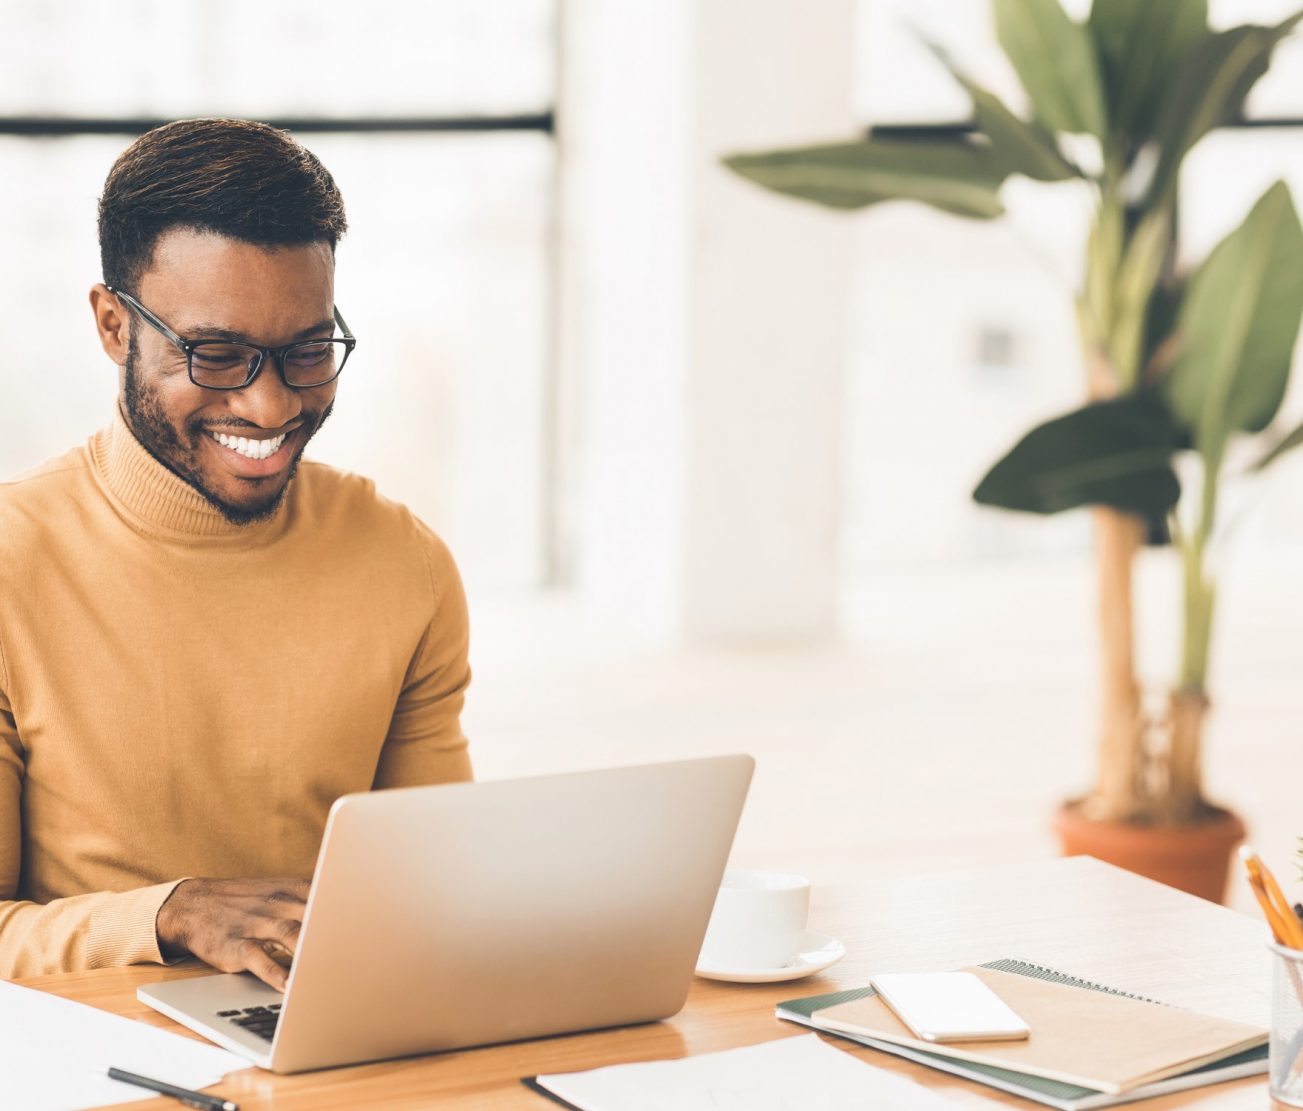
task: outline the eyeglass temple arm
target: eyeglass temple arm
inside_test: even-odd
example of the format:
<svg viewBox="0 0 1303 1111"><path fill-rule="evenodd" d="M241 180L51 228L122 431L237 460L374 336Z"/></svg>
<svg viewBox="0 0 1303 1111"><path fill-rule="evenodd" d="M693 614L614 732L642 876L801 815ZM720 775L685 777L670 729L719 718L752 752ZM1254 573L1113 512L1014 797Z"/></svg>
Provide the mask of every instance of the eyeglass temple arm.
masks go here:
<svg viewBox="0 0 1303 1111"><path fill-rule="evenodd" d="M187 342L125 290L106 284L106 289L112 294L125 302L144 319L163 334L172 342L183 350L187 349ZM337 307L333 307L334 319L347 339L356 340Z"/></svg>
<svg viewBox="0 0 1303 1111"><path fill-rule="evenodd" d="M125 303L148 323L162 334L171 342L183 351L187 351L187 342L160 319L126 291L106 284L106 289Z"/></svg>
<svg viewBox="0 0 1303 1111"><path fill-rule="evenodd" d="M355 338L345 321L337 306L333 306L333 313L335 321L340 328L345 338L352 340Z"/></svg>

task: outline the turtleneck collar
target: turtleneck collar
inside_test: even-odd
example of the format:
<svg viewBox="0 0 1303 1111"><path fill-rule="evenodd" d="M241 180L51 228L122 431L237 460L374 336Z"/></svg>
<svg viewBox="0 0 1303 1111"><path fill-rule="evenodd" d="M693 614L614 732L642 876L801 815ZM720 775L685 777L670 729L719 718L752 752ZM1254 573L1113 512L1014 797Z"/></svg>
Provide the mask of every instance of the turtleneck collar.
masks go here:
<svg viewBox="0 0 1303 1111"><path fill-rule="evenodd" d="M286 525L287 509L284 501L272 518L250 524L235 524L229 521L195 489L160 463L140 444L115 404L112 424L92 437L88 446L94 470L109 495L145 530L176 538L205 538L265 543L281 533Z"/></svg>

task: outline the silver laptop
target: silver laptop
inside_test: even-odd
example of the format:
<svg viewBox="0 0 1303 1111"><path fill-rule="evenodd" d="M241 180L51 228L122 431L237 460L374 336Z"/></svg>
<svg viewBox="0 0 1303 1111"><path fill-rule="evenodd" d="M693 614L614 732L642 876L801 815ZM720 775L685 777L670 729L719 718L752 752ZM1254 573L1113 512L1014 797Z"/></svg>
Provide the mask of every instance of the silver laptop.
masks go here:
<svg viewBox="0 0 1303 1111"><path fill-rule="evenodd" d="M285 1073L666 1018L682 1008L752 774L753 759L740 755L518 780L390 790L342 797L329 814L291 975L284 995L248 974L223 974L157 983L138 988L138 999L205 1037L275 1072Z"/></svg>

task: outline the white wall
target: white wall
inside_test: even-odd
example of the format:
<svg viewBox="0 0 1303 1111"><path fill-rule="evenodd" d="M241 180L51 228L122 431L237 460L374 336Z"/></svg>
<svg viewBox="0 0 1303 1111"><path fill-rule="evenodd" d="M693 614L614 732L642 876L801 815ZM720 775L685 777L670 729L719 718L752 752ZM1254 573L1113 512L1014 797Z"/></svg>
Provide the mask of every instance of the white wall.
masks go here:
<svg viewBox="0 0 1303 1111"><path fill-rule="evenodd" d="M800 6L775 0L636 1L619 5L574 0L564 8L560 102L563 248L560 365L562 396L577 399L562 421L562 466L575 581L601 618L656 637L712 640L827 636L836 629L839 439L852 243L848 228L837 216L765 194L719 168L724 153L853 135L851 106L852 0Z"/></svg>

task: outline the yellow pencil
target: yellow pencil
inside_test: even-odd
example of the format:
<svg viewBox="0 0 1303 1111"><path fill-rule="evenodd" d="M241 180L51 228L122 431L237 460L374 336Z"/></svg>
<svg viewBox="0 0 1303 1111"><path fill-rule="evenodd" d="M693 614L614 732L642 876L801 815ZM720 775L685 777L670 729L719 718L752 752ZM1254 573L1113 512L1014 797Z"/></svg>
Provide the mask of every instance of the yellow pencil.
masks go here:
<svg viewBox="0 0 1303 1111"><path fill-rule="evenodd" d="M1269 896L1287 925L1288 943L1292 948L1303 949L1303 927L1288 901L1271 871L1260 862L1262 880Z"/></svg>
<svg viewBox="0 0 1303 1111"><path fill-rule="evenodd" d="M1258 874L1254 870L1250 869L1248 877L1249 884L1263 912L1275 940L1278 944L1288 946L1289 943L1284 935L1284 928Z"/></svg>
<svg viewBox="0 0 1303 1111"><path fill-rule="evenodd" d="M1288 902L1273 875L1253 850L1246 845L1240 847L1240 855L1247 869L1251 885L1278 943L1293 949L1303 950L1303 925Z"/></svg>

